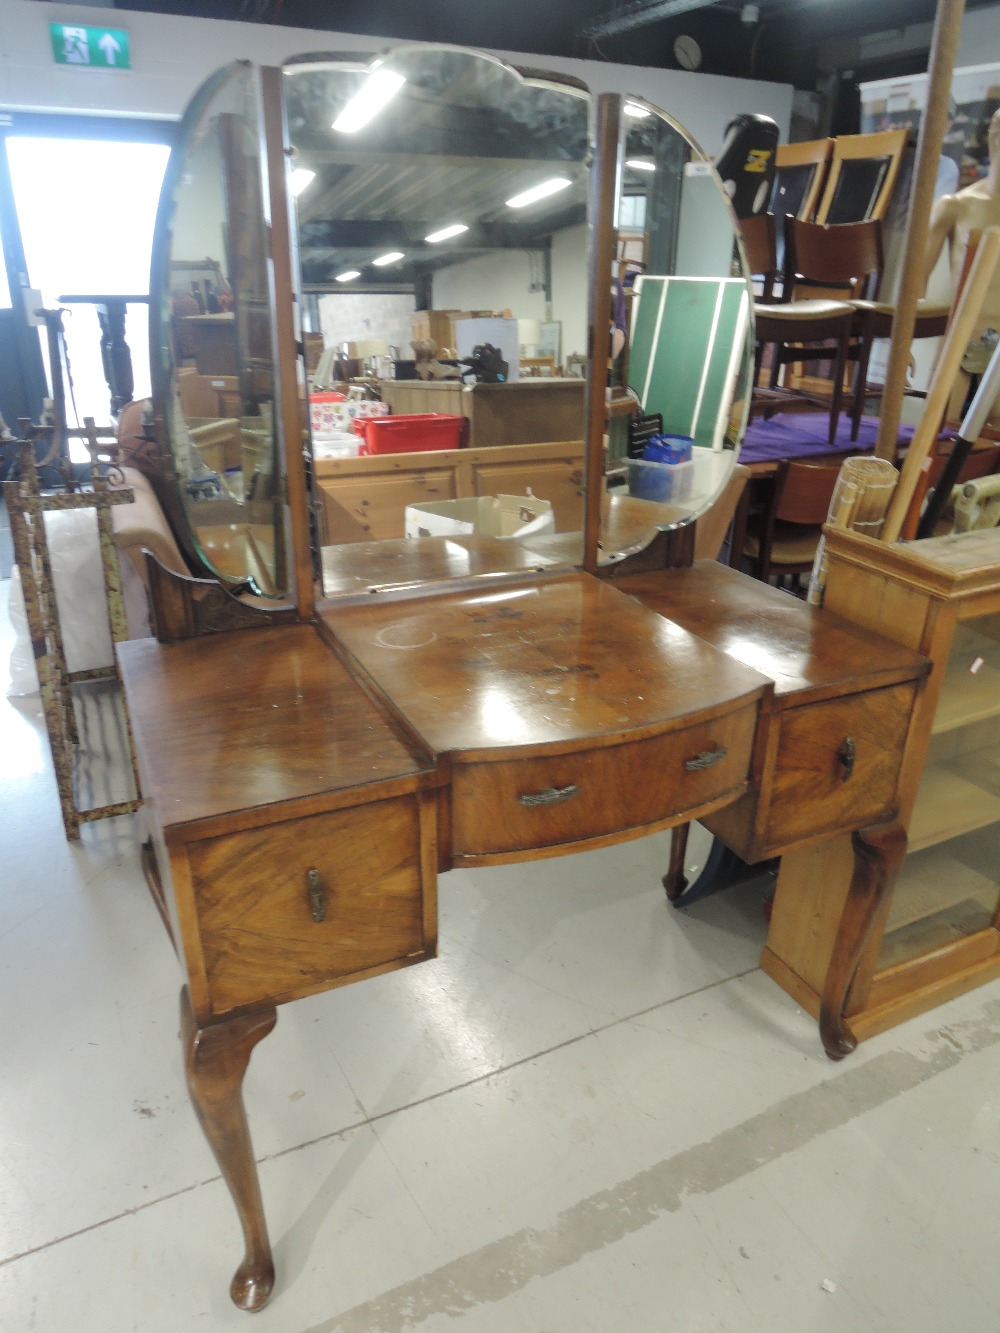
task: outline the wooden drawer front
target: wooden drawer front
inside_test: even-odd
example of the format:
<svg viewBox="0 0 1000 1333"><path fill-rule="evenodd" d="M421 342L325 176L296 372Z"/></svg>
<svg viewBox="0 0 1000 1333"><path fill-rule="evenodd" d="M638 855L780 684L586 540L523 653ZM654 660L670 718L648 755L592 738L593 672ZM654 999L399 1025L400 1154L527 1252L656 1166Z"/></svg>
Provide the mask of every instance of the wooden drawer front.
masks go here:
<svg viewBox="0 0 1000 1333"><path fill-rule="evenodd" d="M662 822L671 817L721 799L730 791L738 791L747 779L756 717L756 701L720 718L643 741L565 755L490 763L455 765L453 779L453 854L458 855L492 855L572 843ZM724 755L707 766L687 768L685 764L723 751ZM567 794L564 799L534 804L529 798L554 792Z"/></svg>
<svg viewBox="0 0 1000 1333"><path fill-rule="evenodd" d="M858 828L893 809L899 769L915 694L914 684L905 684L791 710L780 716L780 728L770 802L767 813L765 841L769 847L782 846L813 834ZM853 744L853 771L846 777L847 739Z"/></svg>
<svg viewBox="0 0 1000 1333"><path fill-rule="evenodd" d="M253 1002L279 1001L323 989L338 979L425 952L417 798L403 797L269 826L190 845L188 853L213 1011L219 1013ZM316 869L326 898L325 920L313 920L308 875Z"/></svg>

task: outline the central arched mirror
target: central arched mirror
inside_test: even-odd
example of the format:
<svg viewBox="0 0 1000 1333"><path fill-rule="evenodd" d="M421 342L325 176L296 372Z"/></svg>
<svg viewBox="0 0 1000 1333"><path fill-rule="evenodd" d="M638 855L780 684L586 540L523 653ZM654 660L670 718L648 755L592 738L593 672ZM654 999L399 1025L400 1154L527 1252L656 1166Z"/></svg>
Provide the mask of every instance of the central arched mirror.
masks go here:
<svg viewBox="0 0 1000 1333"><path fill-rule="evenodd" d="M380 585L555 563L534 549L529 537L582 530L587 332L587 215L591 100L583 88L516 71L498 60L453 48L414 47L396 50L366 66L308 59L286 65L284 82L304 305L313 338L322 333L323 354L311 373L311 415L316 509L326 592L341 591L362 567L361 581ZM424 534L450 539L418 548L410 538Z"/></svg>
<svg viewBox="0 0 1000 1333"><path fill-rule="evenodd" d="M658 531L689 523L720 498L732 473L748 415L753 366L752 291L734 213L711 162L675 120L643 99L627 98L622 106L609 368L609 414L606 461L607 493L602 510L600 561L615 561L647 544Z"/></svg>

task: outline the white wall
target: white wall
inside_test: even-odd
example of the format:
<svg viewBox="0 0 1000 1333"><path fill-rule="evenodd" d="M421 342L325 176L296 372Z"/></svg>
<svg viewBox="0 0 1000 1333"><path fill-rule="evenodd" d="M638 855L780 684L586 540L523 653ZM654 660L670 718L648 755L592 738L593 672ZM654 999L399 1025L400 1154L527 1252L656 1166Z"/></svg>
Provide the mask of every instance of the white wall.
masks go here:
<svg viewBox="0 0 1000 1333"><path fill-rule="evenodd" d="M381 339L398 348L400 358L407 359L412 356L410 345L414 304L412 295L396 293L329 293L319 296L320 327L326 347L336 346L345 341L363 341Z"/></svg>
<svg viewBox="0 0 1000 1333"><path fill-rule="evenodd" d="M1000 61L1000 5L965 12L955 63L957 68Z"/></svg>
<svg viewBox="0 0 1000 1333"><path fill-rule="evenodd" d="M85 5L50 3L45 0L0 0L0 108L177 118L202 81L218 67L240 58L273 64L309 51L376 51L394 43L388 40L275 26L157 15ZM679 119L707 152L714 153L722 142L725 126L734 115L750 111L771 115L786 135L790 117L792 88L784 85L600 62L500 52L517 62L569 73L584 81L593 92L618 91L644 96ZM131 71L102 71L54 64L49 35L50 21L122 27L130 33Z"/></svg>

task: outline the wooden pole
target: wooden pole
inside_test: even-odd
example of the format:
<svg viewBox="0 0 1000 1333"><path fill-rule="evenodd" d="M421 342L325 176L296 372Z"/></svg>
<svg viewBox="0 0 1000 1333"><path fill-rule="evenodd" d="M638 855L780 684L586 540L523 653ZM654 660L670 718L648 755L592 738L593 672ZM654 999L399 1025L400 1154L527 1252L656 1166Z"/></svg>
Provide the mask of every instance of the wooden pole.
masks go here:
<svg viewBox="0 0 1000 1333"><path fill-rule="evenodd" d="M900 418L915 324L917 301L922 296L928 227L944 136L948 123L948 111L952 75L966 0L939 0L930 51L927 103L922 116L918 143L914 181L910 199L902 274L897 295L875 454L881 458L896 462Z"/></svg>
<svg viewBox="0 0 1000 1333"><path fill-rule="evenodd" d="M615 216L618 149L620 132L622 99L612 93L598 96L595 156L590 187L590 238L589 345L586 434L583 568L592 574L598 570L601 530L602 501L605 489L603 440L607 421L607 392L612 305L611 292L615 254Z"/></svg>
<svg viewBox="0 0 1000 1333"><path fill-rule="evenodd" d="M983 300L1000 260L1000 227L989 227L983 233L972 268L944 340L931 380L922 417L914 433L881 535L883 541L894 542L898 539L922 469L937 436L961 361L978 320Z"/></svg>

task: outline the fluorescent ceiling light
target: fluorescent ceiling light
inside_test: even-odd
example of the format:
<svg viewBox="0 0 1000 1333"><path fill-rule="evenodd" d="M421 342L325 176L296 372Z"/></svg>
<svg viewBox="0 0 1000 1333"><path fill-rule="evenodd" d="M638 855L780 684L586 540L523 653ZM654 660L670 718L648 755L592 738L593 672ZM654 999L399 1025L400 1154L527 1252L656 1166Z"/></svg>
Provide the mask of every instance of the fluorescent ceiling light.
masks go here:
<svg viewBox="0 0 1000 1333"><path fill-rule="evenodd" d="M359 90L348 102L333 123L333 130L345 133L356 132L371 120L395 95L405 82L404 77L389 70L376 69L368 78Z"/></svg>
<svg viewBox="0 0 1000 1333"><path fill-rule="evenodd" d="M315 177L315 171L302 167L297 167L291 172L290 179L290 187L292 195L296 198L310 184Z"/></svg>
<svg viewBox="0 0 1000 1333"><path fill-rule="evenodd" d="M649 172L654 172L656 168L654 162L647 159L626 159L625 163L626 167L636 171Z"/></svg>
<svg viewBox="0 0 1000 1333"><path fill-rule="evenodd" d="M625 114L636 119L644 119L650 115L650 110L636 103L626 101L623 109Z"/></svg>
<svg viewBox="0 0 1000 1333"><path fill-rule="evenodd" d="M521 193L506 201L508 207L517 208L523 207L554 194L571 185L571 179L563 177L555 177Z"/></svg>
<svg viewBox="0 0 1000 1333"><path fill-rule="evenodd" d="M337 275L335 280L338 282L347 282L355 279L360 276L360 270L348 270Z"/></svg>
<svg viewBox="0 0 1000 1333"><path fill-rule="evenodd" d="M469 226L459 223L450 225L428 235L424 238L426 242L431 243L439 242L451 238L467 231Z"/></svg>
<svg viewBox="0 0 1000 1333"><path fill-rule="evenodd" d="M403 252L394 251L396 252L390 252L372 260L372 264L379 267L389 265L401 260L404 256Z"/></svg>
<svg viewBox="0 0 1000 1333"><path fill-rule="evenodd" d="M708 7L714 0L632 0L632 3L622 4L582 29L581 35L592 38L615 35L658 20Z"/></svg>

